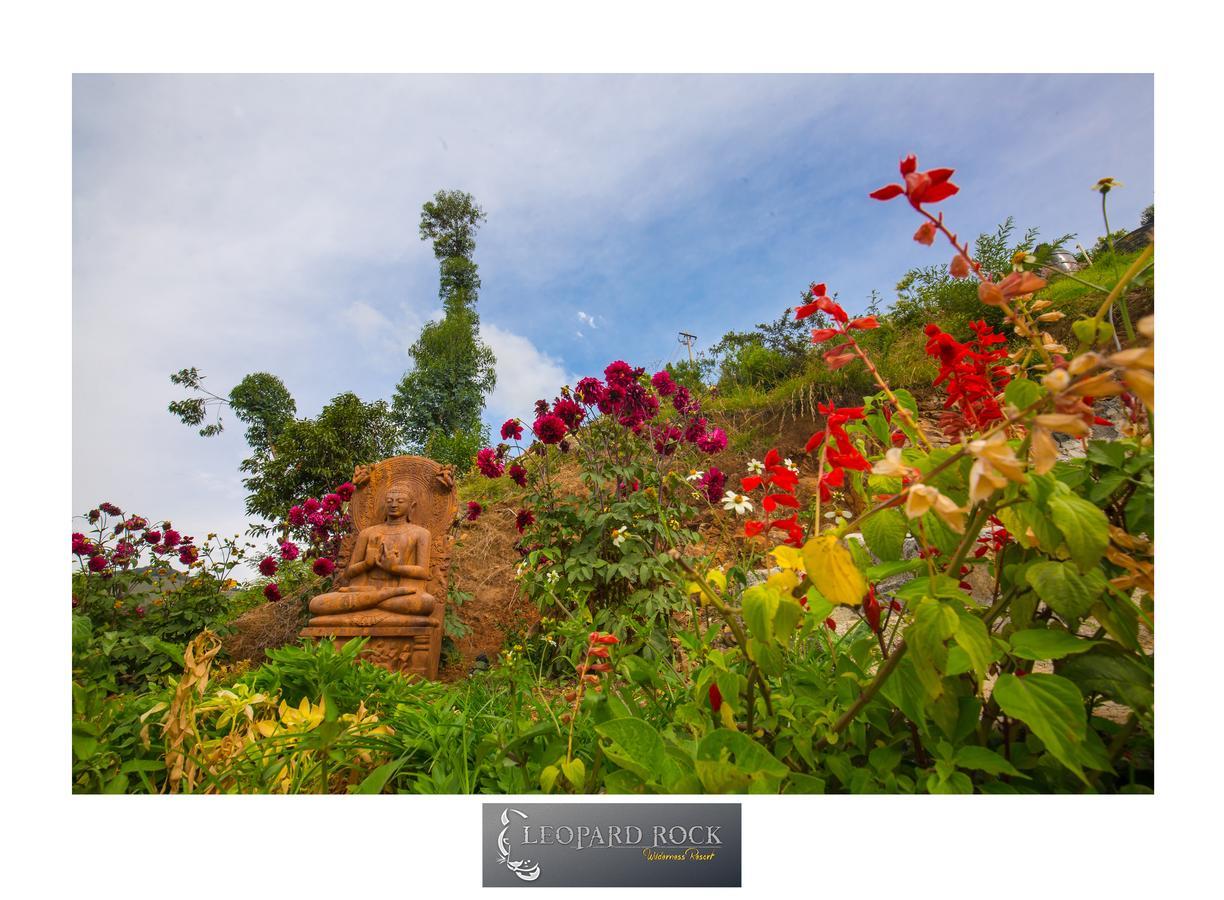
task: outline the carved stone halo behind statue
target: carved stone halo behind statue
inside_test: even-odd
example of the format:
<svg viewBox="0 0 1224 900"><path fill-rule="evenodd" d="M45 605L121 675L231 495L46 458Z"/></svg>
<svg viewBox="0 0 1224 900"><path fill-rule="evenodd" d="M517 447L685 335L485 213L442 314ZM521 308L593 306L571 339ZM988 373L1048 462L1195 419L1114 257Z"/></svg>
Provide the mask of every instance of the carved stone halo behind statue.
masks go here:
<svg viewBox="0 0 1224 900"><path fill-rule="evenodd" d="M342 541L332 592L314 597L309 604L312 617L301 635L316 638L332 637L339 645L356 636L370 638L362 657L393 671L435 679L438 674L450 554L448 531L456 516L457 503L452 468L422 457L400 455L370 466L359 466L352 477L356 490L349 504L354 531Z"/></svg>

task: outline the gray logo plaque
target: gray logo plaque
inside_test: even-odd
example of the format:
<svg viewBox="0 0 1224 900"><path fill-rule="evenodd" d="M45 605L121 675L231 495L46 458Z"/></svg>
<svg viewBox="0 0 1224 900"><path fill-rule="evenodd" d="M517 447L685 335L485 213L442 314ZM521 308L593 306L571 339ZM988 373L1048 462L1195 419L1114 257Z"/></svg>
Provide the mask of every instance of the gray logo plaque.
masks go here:
<svg viewBox="0 0 1224 900"><path fill-rule="evenodd" d="M741 806L737 803L523 803L504 802L482 804L483 886L488 887L739 887L741 883Z"/></svg>

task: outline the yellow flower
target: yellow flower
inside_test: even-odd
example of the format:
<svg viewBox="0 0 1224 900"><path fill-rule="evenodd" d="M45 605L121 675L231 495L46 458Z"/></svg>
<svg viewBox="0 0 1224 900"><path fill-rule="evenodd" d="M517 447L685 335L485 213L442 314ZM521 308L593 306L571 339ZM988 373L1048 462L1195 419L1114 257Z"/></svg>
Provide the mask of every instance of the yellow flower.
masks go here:
<svg viewBox="0 0 1224 900"><path fill-rule="evenodd" d="M307 731L314 728L324 720L325 708L323 700L317 705L311 703L308 698L303 697L302 701L296 709L282 700L279 709L281 721L289 730Z"/></svg>
<svg viewBox="0 0 1224 900"><path fill-rule="evenodd" d="M883 458L876 462L872 468L872 473L877 475L895 477L907 477L914 472L913 467L906 466L902 461L902 449L894 447L887 450Z"/></svg>
<svg viewBox="0 0 1224 900"><path fill-rule="evenodd" d="M1107 194L1111 189L1123 186L1122 184L1112 177L1105 177L1098 180L1092 189L1098 191L1103 194Z"/></svg>
<svg viewBox="0 0 1224 900"><path fill-rule="evenodd" d="M1011 481L1021 482L1025 480L1023 464L1015 455L1014 451L1008 443L1004 433L1000 431L986 439L980 439L969 442L967 451L977 459L986 461Z"/></svg>
<svg viewBox="0 0 1224 900"><path fill-rule="evenodd" d="M937 488L924 484L915 484L909 488L904 509L906 516L911 519L919 517L932 509L951 529L960 534L964 534L964 510L957 506L954 501L941 493Z"/></svg>

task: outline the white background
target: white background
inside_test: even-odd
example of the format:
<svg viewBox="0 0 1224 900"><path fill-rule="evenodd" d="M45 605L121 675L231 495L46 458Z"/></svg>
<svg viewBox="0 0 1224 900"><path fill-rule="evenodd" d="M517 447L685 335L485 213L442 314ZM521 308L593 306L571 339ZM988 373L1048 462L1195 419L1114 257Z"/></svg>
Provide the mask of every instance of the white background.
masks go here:
<svg viewBox="0 0 1224 900"><path fill-rule="evenodd" d="M1161 220L1158 516L1161 606L1157 796L1150 798L744 797L744 892L750 896L857 897L1193 897L1217 893L1220 680L1215 662L1219 591L1219 427L1220 181L1216 28L1168 3L1029 3L986 11L983 4L807 4L699 2L539 3L381 3L52 3L8 5L0 31L3 66L3 227L5 413L3 550L8 631L3 650L2 765L9 896L139 897L298 896L461 897L480 891L480 798L135 798L69 796L68 608L64 546L70 512L71 72L261 71L695 72L1156 71L1157 173Z"/></svg>

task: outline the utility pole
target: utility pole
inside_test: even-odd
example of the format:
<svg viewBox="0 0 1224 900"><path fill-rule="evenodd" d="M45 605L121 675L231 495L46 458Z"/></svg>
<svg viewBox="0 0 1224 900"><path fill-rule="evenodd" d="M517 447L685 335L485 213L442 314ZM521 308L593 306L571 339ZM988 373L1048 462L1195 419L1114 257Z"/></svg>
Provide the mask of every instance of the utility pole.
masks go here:
<svg viewBox="0 0 1224 900"><path fill-rule="evenodd" d="M692 346L696 339L696 335L681 331L678 339L680 343L686 345L688 352L688 357L691 365L693 362Z"/></svg>

